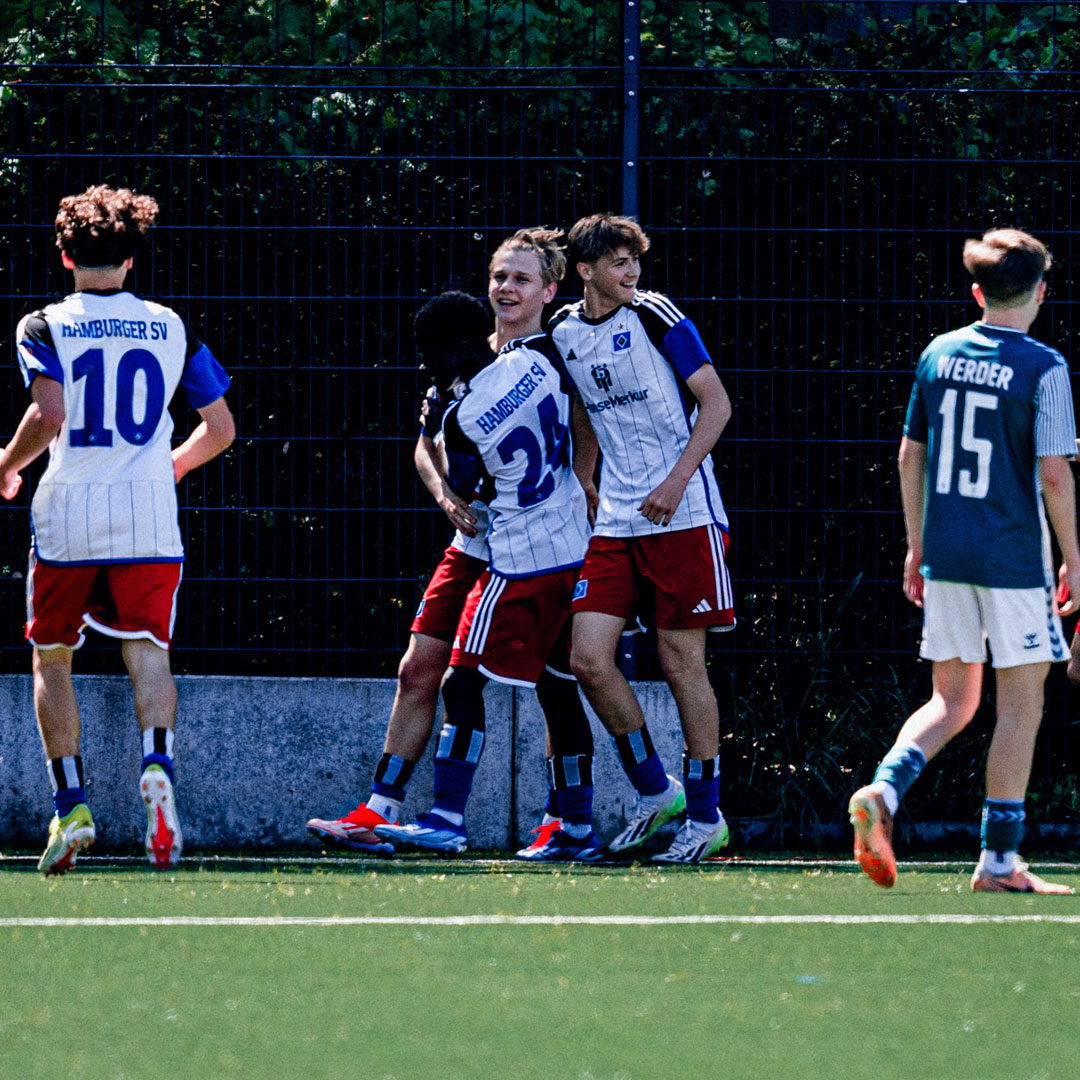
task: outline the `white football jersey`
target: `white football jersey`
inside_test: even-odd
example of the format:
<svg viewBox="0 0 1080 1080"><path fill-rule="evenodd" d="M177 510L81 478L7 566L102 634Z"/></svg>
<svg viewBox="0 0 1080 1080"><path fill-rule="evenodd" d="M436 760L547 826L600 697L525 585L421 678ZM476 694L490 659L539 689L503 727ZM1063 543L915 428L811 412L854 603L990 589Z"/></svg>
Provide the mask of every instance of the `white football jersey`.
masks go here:
<svg viewBox="0 0 1080 1080"><path fill-rule="evenodd" d="M471 378L467 395L447 408L443 423L445 447L455 490L478 490L488 504L491 519L488 534L492 570L505 577L522 578L578 566L583 562L589 534L585 494L571 468L569 388L548 338L544 334L510 342L490 364Z"/></svg>
<svg viewBox="0 0 1080 1080"><path fill-rule="evenodd" d="M182 319L173 310L122 291L78 292L21 320L16 334L19 362L27 385L40 374L61 383L66 418L49 448L49 462L33 497L31 511L37 557L44 563L68 564L182 560L184 552L178 525L176 491L170 440L174 425L167 406L181 382L194 408L205 406L221 396L230 381L208 350L189 334Z"/></svg>
<svg viewBox="0 0 1080 1080"><path fill-rule="evenodd" d="M488 532L490 524L490 514L489 509L485 503L479 500L473 500L470 504L470 508L476 517L476 535L471 537L464 534L460 530L456 530L450 546L462 551L465 555L485 561L490 561L490 547L488 543Z"/></svg>
<svg viewBox="0 0 1080 1080"><path fill-rule="evenodd" d="M615 537L648 535L714 524L727 528L727 518L709 456L702 462L689 484L669 525L653 524L640 513L641 502L668 476L688 442L697 413L697 402L684 381L710 359L695 327L667 297L654 292L638 292L632 302L597 320L585 316L583 300L562 308L554 317L549 331L595 432L603 456L595 533Z"/></svg>

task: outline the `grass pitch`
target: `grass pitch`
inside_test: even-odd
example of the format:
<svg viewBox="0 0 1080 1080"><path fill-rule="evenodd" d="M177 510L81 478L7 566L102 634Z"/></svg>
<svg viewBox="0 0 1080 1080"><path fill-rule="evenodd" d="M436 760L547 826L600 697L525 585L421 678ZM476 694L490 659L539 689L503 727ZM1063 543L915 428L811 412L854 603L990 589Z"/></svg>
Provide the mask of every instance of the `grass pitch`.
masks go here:
<svg viewBox="0 0 1080 1080"><path fill-rule="evenodd" d="M766 866L540 868L505 862L411 860L202 863L162 877L131 864L86 858L68 877L43 882L28 861L0 860L0 1075L15 1078L139 1080L150 1075L202 1080L230 1077L374 1080L740 1078L1067 1080L1080 1060L1080 899L971 894L968 868L905 868L895 889L883 891L844 867ZM1080 874L1069 868L1046 875L1080 887Z"/></svg>

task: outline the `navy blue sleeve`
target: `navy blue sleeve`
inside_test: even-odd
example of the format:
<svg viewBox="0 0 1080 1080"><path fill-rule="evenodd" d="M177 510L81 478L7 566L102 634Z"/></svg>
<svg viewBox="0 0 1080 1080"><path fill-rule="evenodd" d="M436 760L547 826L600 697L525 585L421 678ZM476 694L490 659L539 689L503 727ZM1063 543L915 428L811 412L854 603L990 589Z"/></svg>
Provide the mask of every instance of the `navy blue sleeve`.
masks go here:
<svg viewBox="0 0 1080 1080"><path fill-rule="evenodd" d="M457 495L471 501L482 488L487 475L482 459L475 444L465 436L458 419L458 402L454 402L446 410L443 420L444 449L447 459L448 473L447 480L450 487Z"/></svg>
<svg viewBox="0 0 1080 1080"><path fill-rule="evenodd" d="M44 375L62 384L64 383L64 373L56 351L51 331L45 318L38 312L24 318L19 325L16 346L18 362L25 386L29 387L36 375Z"/></svg>
<svg viewBox="0 0 1080 1080"><path fill-rule="evenodd" d="M707 365L711 366L712 362L696 327L690 320L685 318L669 329L664 339L663 353L665 357L682 379L686 380L703 366Z"/></svg>
<svg viewBox="0 0 1080 1080"><path fill-rule="evenodd" d="M188 356L180 382L192 407L198 409L210 404L222 396L231 384L231 379L206 346L200 343L196 351Z"/></svg>

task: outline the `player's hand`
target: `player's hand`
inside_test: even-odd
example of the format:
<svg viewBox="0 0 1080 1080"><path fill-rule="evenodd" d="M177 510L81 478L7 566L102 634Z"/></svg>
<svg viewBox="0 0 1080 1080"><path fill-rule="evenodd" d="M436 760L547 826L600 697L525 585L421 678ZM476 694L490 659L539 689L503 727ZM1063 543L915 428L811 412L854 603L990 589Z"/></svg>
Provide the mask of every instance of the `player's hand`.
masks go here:
<svg viewBox="0 0 1080 1080"><path fill-rule="evenodd" d="M590 527L595 527L598 505L598 494L597 489L594 483L592 481L582 485L586 496L587 504L587 516Z"/></svg>
<svg viewBox="0 0 1080 1080"><path fill-rule="evenodd" d="M1080 608L1080 570L1063 563L1059 569L1058 580L1058 587L1056 597L1058 604L1058 614L1062 617L1067 617L1076 613Z"/></svg>
<svg viewBox="0 0 1080 1080"><path fill-rule="evenodd" d="M639 509L643 516L653 524L668 525L678 508L686 485L676 478L669 476L645 498Z"/></svg>
<svg viewBox="0 0 1080 1080"><path fill-rule="evenodd" d="M441 427L442 417L445 408L442 397L436 387L432 386L427 391L421 405L419 420L421 427L428 432L436 432Z"/></svg>
<svg viewBox="0 0 1080 1080"><path fill-rule="evenodd" d="M13 499L20 489L22 484L22 476L16 471L12 470L8 470L0 473L0 494L5 500L9 500Z"/></svg>
<svg viewBox="0 0 1080 1080"><path fill-rule="evenodd" d="M477 534L476 525L477 519L468 502L461 498L444 485L443 495L439 500L440 507L446 514L452 525L466 536L473 537Z"/></svg>
<svg viewBox="0 0 1080 1080"><path fill-rule="evenodd" d="M905 559L903 579L903 588L906 598L918 607L923 608L924 590L924 579L919 567L921 563L921 550L917 551L909 548Z"/></svg>

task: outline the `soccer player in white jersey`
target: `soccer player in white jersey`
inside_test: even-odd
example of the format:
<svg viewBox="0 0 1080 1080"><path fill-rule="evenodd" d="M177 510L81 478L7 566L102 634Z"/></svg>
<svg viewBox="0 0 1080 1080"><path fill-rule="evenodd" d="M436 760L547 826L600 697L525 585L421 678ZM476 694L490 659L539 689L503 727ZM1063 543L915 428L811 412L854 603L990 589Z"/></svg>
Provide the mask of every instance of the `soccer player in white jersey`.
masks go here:
<svg viewBox="0 0 1080 1080"><path fill-rule="evenodd" d="M458 625L443 691L446 715L434 761L434 797L432 809L412 823L375 826L375 834L391 841L430 850L459 852L466 849L465 811L485 737L483 691L488 681L535 687L548 724L549 766L567 782L553 786L564 801L551 806L543 837L518 855L534 861L599 860L603 850L592 830L591 733L569 666L569 604L589 533L585 490L571 469L569 387L546 334L509 341L490 362L470 379L467 393L447 407L442 425L450 482L462 496L478 490L489 506L491 564L470 592Z"/></svg>
<svg viewBox="0 0 1080 1080"><path fill-rule="evenodd" d="M495 312L495 330L485 343L491 315L456 292L442 295L427 303L416 316L416 343L426 369L436 377L436 396L426 399L414 461L424 483L457 530L425 592L411 628L410 644L399 666L398 685L369 798L340 819L309 819L307 826L313 837L366 853L390 854L394 846L374 834L374 826L398 822L408 783L432 732L440 685L450 659L454 631L470 591L491 560L487 542L488 510L483 501L462 499L450 489L435 442L445 404L463 392L476 368L512 339L539 334L544 307L564 273L565 259L560 246L561 233L536 228L520 230L497 247L489 266L488 300ZM534 854L565 855L569 846L553 833L561 830L564 817L569 830L577 829L574 808L582 803L583 778L591 784L591 746L572 746L573 762L562 761L568 754L548 753L548 804ZM449 316L460 322L460 341L449 340Z"/></svg>
<svg viewBox="0 0 1080 1080"><path fill-rule="evenodd" d="M731 629L735 621L730 578L725 560L729 527L709 455L732 413L728 396L694 325L666 296L637 289L649 238L631 218L598 213L577 222L569 234L569 257L584 282L584 299L557 312L550 330L603 457L595 529L573 601L573 668L590 702L610 734L638 797L626 827L608 846L614 852L636 847L686 808L686 819L668 850L655 856L661 862L697 862L729 843L729 830L719 808L719 715L705 665L706 631ZM684 738L683 783L668 775L652 744L640 703L614 660L623 623L644 603L654 616L661 666L679 709Z"/></svg>
<svg viewBox="0 0 1080 1080"><path fill-rule="evenodd" d="M1044 298L1050 258L1042 242L1016 229L997 229L965 244L963 257L983 319L934 339L920 356L898 459L907 538L903 580L905 595L925 612L920 656L932 662L933 696L905 722L870 783L850 799L849 814L855 831L855 859L877 885L892 887L898 875L892 845L892 822L901 799L927 762L970 723L980 700L987 642L996 674L997 718L987 760L981 855L970 886L977 891L1065 894L1073 890L1038 878L1017 856L1024 828L1026 790L1043 709L1044 683L1051 664L1069 659L1059 617L1075 612L1080 595L1080 571L1074 483L1068 460L1075 454L1076 433L1068 368L1063 356L1027 335ZM1047 518L1064 558L1054 582Z"/></svg>
<svg viewBox="0 0 1080 1080"><path fill-rule="evenodd" d="M153 198L101 185L62 199L55 224L63 265L74 274L74 293L20 320L16 336L18 360L32 400L11 442L0 453L0 494L10 501L21 487L20 471L48 449L50 459L32 500L32 545L27 583L26 637L33 647L34 702L54 795L48 845L37 866L44 875L64 874L96 836L88 806L79 747L80 720L71 677L73 652L83 644L85 626L121 640L122 655L132 681L143 752L140 792L147 809L146 853L157 869L174 868L182 851L182 835L174 801L173 742L177 697L168 654L184 552L178 526L176 485L184 475L221 453L235 438L234 420L222 396L231 381L214 357L172 309L136 297L122 288L137 247L159 213ZM170 401L180 387L202 420L181 446L171 449Z"/></svg>

